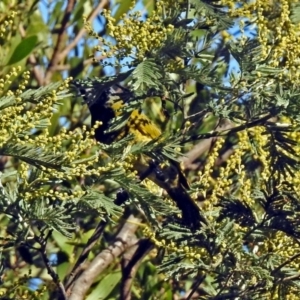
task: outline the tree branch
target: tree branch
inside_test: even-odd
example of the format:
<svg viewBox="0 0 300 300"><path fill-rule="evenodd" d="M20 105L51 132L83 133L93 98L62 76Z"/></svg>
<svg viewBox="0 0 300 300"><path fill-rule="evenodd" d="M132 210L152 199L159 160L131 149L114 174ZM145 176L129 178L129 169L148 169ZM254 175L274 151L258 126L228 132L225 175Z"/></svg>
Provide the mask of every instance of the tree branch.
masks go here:
<svg viewBox="0 0 300 300"><path fill-rule="evenodd" d="M64 40L64 36L70 17L75 5L75 0L68 0L66 9L62 20L61 25L58 31L58 36L56 44L54 48L53 54L50 60L45 76L45 84L47 84L50 82L53 72L53 67L59 64L62 60L60 53L62 49Z"/></svg>
<svg viewBox="0 0 300 300"><path fill-rule="evenodd" d="M132 282L140 264L142 260L147 254L154 246L152 242L148 239L141 239L137 244L129 249L124 255L122 262L122 279L120 296L120 300L131 300L131 295L130 291L131 291Z"/></svg>
<svg viewBox="0 0 300 300"><path fill-rule="evenodd" d="M53 73L56 67L59 63L65 59L65 58L69 53L79 42L86 32L86 28L82 28L78 33L71 43L64 48L66 49L61 50L61 44L60 44L62 39L58 38L58 40L53 54L46 72L45 79L46 83L50 82ZM87 19L88 22L92 22L95 18L106 5L108 5L109 1L107 0L102 0L92 11L88 18ZM66 26L67 25L62 23L61 29L60 32L59 37L63 35L63 31L61 30L65 30ZM69 16L68 12L68 8L67 8L65 16L66 21ZM69 8L69 3L71 7L71 2L75 1L73 0L69 0L68 5Z"/></svg>
<svg viewBox="0 0 300 300"><path fill-rule="evenodd" d="M36 236L35 239L39 244L41 249L37 249L40 253L45 265L49 275L51 276L58 289L59 295L59 299L62 300L67 300L65 289L57 274L52 267L49 260L47 256L46 249L47 241L50 236L52 232L51 230L44 239L43 234L40 235L42 236Z"/></svg>
<svg viewBox="0 0 300 300"><path fill-rule="evenodd" d="M103 232L107 223L107 221L101 220L97 226L93 234L90 238L87 243L75 264L70 274L66 277L65 282L66 282L65 287L67 293L74 281L78 276L81 270L83 269L82 266L89 254L93 247L99 239Z"/></svg>
<svg viewBox="0 0 300 300"><path fill-rule="evenodd" d="M299 257L300 257L300 253L298 253L296 254L291 257L286 261L281 264L273 270L272 269L271 275L273 276L281 269L285 266L289 264L293 261Z"/></svg>
<svg viewBox="0 0 300 300"><path fill-rule="evenodd" d="M221 137L213 136L208 138L201 141L196 145L190 151L186 153L182 159L184 169L187 170L195 170L199 168L199 164L193 162L197 159L208 150L209 150L214 142ZM220 121L220 123L216 128L214 132L222 132L226 130L230 129L234 127L233 123L226 119Z"/></svg>
<svg viewBox="0 0 300 300"><path fill-rule="evenodd" d="M79 277L74 283L69 300L80 300L84 299L86 294L90 287L93 283L97 276L102 272L119 256L127 249L136 243L137 240L134 234L138 227L138 224L141 220L130 215L117 235L113 243L109 247L98 254L88 267Z"/></svg>
<svg viewBox="0 0 300 300"><path fill-rule="evenodd" d="M262 125L270 119L274 117L274 113L270 113L260 118L255 120L248 123L245 123L241 125L228 129L218 131L214 131L202 134L194 135L191 136L183 141L183 143L203 139L207 139L213 137L218 137L225 136L232 133L236 133L246 129L252 128L259 125Z"/></svg>
<svg viewBox="0 0 300 300"><path fill-rule="evenodd" d="M194 286L189 294L186 299L187 300L191 300L193 296L201 284L202 284L206 277L206 275L202 275L202 277L201 275L194 284Z"/></svg>

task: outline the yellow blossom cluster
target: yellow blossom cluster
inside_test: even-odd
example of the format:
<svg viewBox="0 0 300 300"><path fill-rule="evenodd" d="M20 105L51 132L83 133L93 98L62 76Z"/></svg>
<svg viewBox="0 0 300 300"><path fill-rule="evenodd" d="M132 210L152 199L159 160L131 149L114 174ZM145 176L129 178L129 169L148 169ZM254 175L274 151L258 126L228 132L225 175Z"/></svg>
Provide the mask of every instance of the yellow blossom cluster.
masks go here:
<svg viewBox="0 0 300 300"><path fill-rule="evenodd" d="M100 45L96 46L94 50L101 53L101 59L109 58L113 57L117 59L121 62L123 58L131 57L135 57L137 60L142 61L147 53L152 50L160 47L169 33L173 31L173 25L165 25L163 22L163 2L159 1L156 4L156 10L144 21L142 21L140 12L133 12L129 14L124 14L119 22L111 15L111 11L107 10L103 10L103 14L107 22L106 29L107 27L107 33L116 41L112 42L105 38L100 37L92 28L90 24L85 19L85 26L90 35L98 39ZM128 11L132 11L134 6L132 6Z"/></svg>
<svg viewBox="0 0 300 300"><path fill-rule="evenodd" d="M271 157L265 146L268 142L269 135L263 133L265 132L265 128L262 126L258 126L252 129L253 138L256 142L257 153L253 153L253 158L259 160L262 166L260 175L263 180L266 181L270 178L272 170L269 168L272 166ZM282 148L279 150L289 158L297 160L300 155L300 132L297 130L295 130L290 132L286 132L286 136L297 143L293 146L294 155ZM289 174L280 174L280 181L278 188L281 188L281 183L287 181L293 184L294 192L297 192L300 196L299 182L300 184L300 173L298 170L294 170L293 175ZM281 123L282 127L293 126L293 124L289 118L285 117L280 117L279 127ZM262 189L265 189L265 186L261 186ZM290 188L285 186L285 190ZM263 184L263 181L260 183Z"/></svg>
<svg viewBox="0 0 300 300"><path fill-rule="evenodd" d="M175 73L184 68L185 67L183 59L177 58L173 60L168 60L166 64L165 69L166 71L171 73Z"/></svg>
<svg viewBox="0 0 300 300"><path fill-rule="evenodd" d="M251 180L247 178L245 168L243 161L244 155L250 148L248 136L246 130L238 133L239 140L232 155L230 155L226 162L226 166L219 168L219 174L216 178L213 173L215 169L215 162L219 156L219 152L224 143L224 139L220 138L217 141L212 151L206 161L206 163L203 171L198 171L199 182L201 185L201 189L197 189L195 198L197 198L197 194L202 194L203 198L209 200L202 203L202 209L205 211L210 211L220 201L218 200L230 193L233 187L234 186L239 187L239 195L240 199L250 205L254 205L254 202L251 196L252 188ZM210 195L206 195L208 191L212 191ZM212 216L208 216L208 219L213 218Z"/></svg>
<svg viewBox="0 0 300 300"><path fill-rule="evenodd" d="M253 186L252 180L247 174L244 163L246 153L252 154L252 159L257 160L263 165L262 172L263 178L270 176L269 161L269 156L264 148L267 141L266 138L262 138L262 127L256 127L248 131L245 130L238 133L238 142L235 146L233 152L226 161L226 165L219 168L219 173L216 177L213 173L215 169L215 163L219 155L220 150L224 144L224 139L219 138L216 143L213 150L208 157L203 171L198 172L198 176L201 187L197 189L196 194L193 198L197 198L197 194L201 194L203 198L208 200L203 203L202 208L205 211L211 211L215 205L216 206L222 197L231 194L233 188L241 201L245 202L249 206L254 207L256 204L252 196ZM249 142L249 135L252 135L252 139L256 141L259 153L260 154L254 153ZM210 195L206 195L208 191L212 191ZM210 215L209 218L213 218Z"/></svg>
<svg viewBox="0 0 300 300"><path fill-rule="evenodd" d="M161 237L157 237L151 228L145 226L143 231L144 235L148 238L159 248L163 248L169 253L175 253L179 255L184 255L186 259L187 259L192 263L196 265L200 260L206 264L212 264L216 263L222 254L227 253L228 247L224 241L220 245L220 252L212 257L205 247L198 246L178 245L176 242L163 239ZM239 248L242 243L243 245L242 235L234 235L230 244L235 243ZM235 228L238 232L242 230L239 225L235 224ZM218 225L221 227L224 225L220 224Z"/></svg>
<svg viewBox="0 0 300 300"><path fill-rule="evenodd" d="M14 77L18 75L20 68L13 68L5 77L0 79L0 95L6 96L10 100L15 103L15 105L4 108L1 113L0 136L0 148L8 141L15 140L19 141L18 136L22 131L33 129L35 125L28 121L28 116L32 113L29 111L26 112L26 106L23 102L22 104L22 100L19 96L22 92L28 78L28 73L25 72L23 75L23 81L15 93L9 90L5 92L5 87L11 83ZM21 115L24 113L23 117Z"/></svg>
<svg viewBox="0 0 300 300"><path fill-rule="evenodd" d="M2 12L0 8L0 35L1 43L5 42L0 48L0 60L2 64L11 56L11 49L4 46L6 42L8 45L13 37L12 31L13 32L17 29L16 22L17 18L20 13L19 9L16 5L13 10L9 11L4 11ZM0 71L0 75L4 72L3 67ZM1 85L1 80L0 82L0 87Z"/></svg>
<svg viewBox="0 0 300 300"><path fill-rule="evenodd" d="M240 192L243 195L240 195L242 201L246 201L249 205L252 201L250 197L251 191L251 181L246 176L245 167L243 163L243 157L245 153L249 150L249 141L248 136L246 131L242 131L238 133L239 141L233 154L229 158L225 168L221 167L219 177L218 184L214 190L212 195L213 199L217 201L218 198L217 195L229 193L231 186L234 182L237 176L237 182L235 183L241 187Z"/></svg>
<svg viewBox="0 0 300 300"><path fill-rule="evenodd" d="M229 0L221 0L221 4L228 6L230 15L234 17L244 17L254 21L257 25L258 31L258 37L262 47L262 59L269 57L269 64L273 67L282 67L284 70L282 76L290 82L299 84L300 80L300 74L299 70L300 60L300 37L299 33L300 27L300 23L294 24L291 17L292 6L299 0L277 0L267 1L263 0L245 1L242 6L238 7L235 1Z"/></svg>
<svg viewBox="0 0 300 300"><path fill-rule="evenodd" d="M215 163L224 142L222 138L218 139L207 160L207 164L199 175L199 182L204 185L204 192L212 188L212 193L202 207L203 211L207 211L208 220L213 219L208 215L209 210L214 208L218 203L219 199L228 194L230 194L232 186L240 185L240 187L236 193L237 197L248 205L254 210L257 217L260 218L264 211L260 211L260 207L253 197L253 189L256 188L263 190L267 189L264 182L268 181L271 176L272 166L270 156L267 145L269 137L264 126L256 126L237 133L239 139L234 148L234 152L226 161L225 167L219 169L219 174L216 179L212 171L216 169ZM148 227L144 227L144 233L157 247L161 247L170 253L175 253L188 259L190 263L197 265L200 260L212 264L216 263L220 257L228 251L228 242L232 248L235 244L239 249L244 241L244 233L250 228L244 228L238 224L234 224L234 230L236 233L232 236L230 241L224 239L220 244L219 253L212 258L204 247L195 247L187 245L180 245L173 241L166 240L159 236ZM278 231L273 236L268 238L260 243L254 243L255 250L249 246L249 251L253 252L257 255L264 254L268 252L276 253L282 257L282 263L292 257L296 257L289 262L289 267L299 268L300 258L298 255L300 249L294 239L282 232ZM247 173L245 163L245 155L251 156L251 160L259 162L259 171L263 180L254 183ZM295 131L287 133L293 140L300 141L300 133ZM297 299L294 292L293 288L288 292L287 299ZM278 122L283 125L292 123L289 119L282 117ZM247 262L249 259L249 255L247 251L240 253ZM260 280L254 272L251 279L254 283ZM222 223L214 224L215 229L222 228ZM300 154L299 144L295 147L295 151ZM293 182L293 178L285 177L288 182ZM295 177L299 180L299 172L296 172ZM287 201L285 208L291 204ZM278 185L279 191L282 187ZM284 185L284 180L280 184ZM286 185L282 188L286 189Z"/></svg>
<svg viewBox="0 0 300 300"><path fill-rule="evenodd" d="M285 155L294 159L298 160L300 156L300 134L299 130L295 130L293 131L285 133L287 134L287 138L289 138L294 141L295 141L295 145L293 145L294 154L292 154L285 150L286 149L281 149L281 150ZM297 193L300 197L300 184L299 186L300 180L300 174L299 170L295 169L294 171L293 169L293 174L287 174L287 176L281 176L281 182L287 182L285 181L292 183L293 188L294 190L293 191ZM289 126L287 125L293 126L297 125L297 123L293 124L294 122L287 117L281 117L280 122L285 126ZM290 187L285 187L286 189L290 189Z"/></svg>
<svg viewBox="0 0 300 300"><path fill-rule="evenodd" d="M25 200L35 199L43 197L47 197L51 199L67 200L82 196L84 192L79 185L75 185L72 192L60 191L59 189L53 190L48 186L50 180L62 179L70 182L75 181L85 176L99 175L119 167L124 167L121 162L115 164L111 163L106 164L105 167L99 166L99 161L104 154L100 154L91 152L96 143L93 137L95 129L102 124L96 124L89 132L85 126L68 132L66 128L61 128L60 132L52 136L44 125L45 123L49 125L54 111L53 107L58 104L58 99L62 97L68 88L70 79L65 80L60 87L54 89L39 97L36 103L28 102L26 96L27 91L26 88L30 76L28 72L23 72L21 81L16 90L7 90L15 77L19 76L21 72L21 68L13 68L5 77L0 79L0 95L6 99L8 104L7 107L1 110L0 136L0 147L4 148L8 145L18 145L18 147L31 147L37 151L42 157L44 153L58 158L58 162L54 161L52 165L47 163L43 164L41 159L41 163L39 167L42 171L37 179L33 182L28 182L31 171L31 164L23 161L18 164L18 175L22 183L22 195ZM42 128L39 134L35 134L37 128ZM40 127L42 121L44 127Z"/></svg>
<svg viewBox="0 0 300 300"><path fill-rule="evenodd" d="M276 231L271 237L267 239L259 246L258 250L257 255L267 253L277 254L278 256L282 257L282 260L277 267L280 267L280 263L285 263L284 267L289 268L294 268L297 270L299 269L300 259L299 252L300 254L300 249L299 244L294 238L289 236L285 233L280 231ZM287 294L285 299L297 300L299 297L298 290L291 287ZM287 260L289 262L286 264ZM278 299L277 297L273 299Z"/></svg>
<svg viewBox="0 0 300 300"><path fill-rule="evenodd" d="M176 253L179 255L185 255L187 259L188 259L192 262L197 262L197 260L206 258L209 259L209 253L207 253L207 250L203 247L198 247L180 246L176 245L176 243L172 241L168 241L156 237L155 234L152 229L146 226L143 231L144 235L152 241L156 246L160 248L164 248L166 250L171 253ZM212 257L212 261L216 258Z"/></svg>
<svg viewBox="0 0 300 300"><path fill-rule="evenodd" d="M295 242L293 238L289 236L285 233L280 231L278 231L270 238L265 240L261 247L262 248L257 251L261 251L263 253L270 252L279 254L283 259L285 261L287 257L292 257L300 253L300 248L299 244ZM300 256L298 256L291 260L289 264L290 267L299 268L300 260Z"/></svg>
<svg viewBox="0 0 300 300"><path fill-rule="evenodd" d="M17 12L15 11L11 11L8 15L4 15L4 16L2 19L0 14L0 38L4 38L9 34L10 30L9 28L14 24L14 20L17 14Z"/></svg>

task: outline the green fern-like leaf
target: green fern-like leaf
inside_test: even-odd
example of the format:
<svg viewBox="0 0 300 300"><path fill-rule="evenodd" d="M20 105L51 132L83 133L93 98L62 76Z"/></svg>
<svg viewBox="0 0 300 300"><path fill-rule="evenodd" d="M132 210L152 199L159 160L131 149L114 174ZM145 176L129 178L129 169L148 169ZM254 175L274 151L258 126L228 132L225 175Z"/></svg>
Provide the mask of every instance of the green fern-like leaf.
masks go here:
<svg viewBox="0 0 300 300"><path fill-rule="evenodd" d="M76 227L70 208L65 207L65 205L50 205L51 202L48 199L42 198L29 202L21 202L20 205L21 211L23 211L24 216L29 223L37 225L41 227L45 226L49 229L55 230L65 236L71 237L71 233ZM75 207L73 204L73 210Z"/></svg>
<svg viewBox="0 0 300 300"><path fill-rule="evenodd" d="M132 88L138 96L146 93L144 92L152 89L157 90L162 89L161 80L163 77L163 72L161 68L155 61L151 59L147 59L140 63L135 69L132 74Z"/></svg>
<svg viewBox="0 0 300 300"><path fill-rule="evenodd" d="M46 150L29 144L25 145L11 144L7 142L0 150L0 154L14 157L26 162L31 165L39 168L43 167L57 169L61 169L64 158L63 154L55 155L51 153Z"/></svg>
<svg viewBox="0 0 300 300"><path fill-rule="evenodd" d="M78 207L85 207L85 209L88 207L96 210L99 212L103 212L110 217L114 216L119 217L120 217L122 210L119 206L115 205L112 199L99 192L91 190L89 190L80 200L78 204Z"/></svg>

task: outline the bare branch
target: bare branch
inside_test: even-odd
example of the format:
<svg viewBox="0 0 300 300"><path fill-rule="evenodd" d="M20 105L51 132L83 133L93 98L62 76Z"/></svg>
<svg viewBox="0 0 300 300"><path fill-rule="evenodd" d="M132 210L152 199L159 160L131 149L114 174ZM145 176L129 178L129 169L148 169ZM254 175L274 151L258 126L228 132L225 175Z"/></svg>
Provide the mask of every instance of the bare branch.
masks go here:
<svg viewBox="0 0 300 300"><path fill-rule="evenodd" d="M86 32L86 28L82 28L78 33L77 35L70 44L65 47L65 49L60 49L61 46L58 38L58 41L56 46L51 60L48 67L45 78L45 82L49 82L55 69L58 64L66 58L69 53L79 42ZM108 0L102 0L92 11L88 18L87 17L87 21L92 22L100 12L109 2ZM62 23L61 29L65 30ZM69 2L73 2L73 0L69 0Z"/></svg>
<svg viewBox="0 0 300 300"><path fill-rule="evenodd" d="M200 276L194 284L194 286L189 294L186 299L187 300L191 300L193 296L201 284L202 284L206 277L206 275L202 275L204 276Z"/></svg>
<svg viewBox="0 0 300 300"><path fill-rule="evenodd" d="M148 239L141 239L136 245L127 250L123 257L122 264L122 278L120 298L122 300L131 300L131 295L130 291L131 291L132 282L140 264L142 260L153 247L153 243Z"/></svg>
<svg viewBox="0 0 300 300"><path fill-rule="evenodd" d="M50 236L52 232L50 230L46 237L45 236L44 238L42 233L41 236L36 236L35 239L39 244L41 249L37 249L40 253L45 265L49 275L51 276L58 289L58 291L60 295L59 299L63 300L67 300L65 289L57 274L52 267L49 260L47 255L46 250L47 241Z"/></svg>
<svg viewBox="0 0 300 300"><path fill-rule="evenodd" d="M52 71L63 71L70 70L72 69L71 65L67 64L64 65L62 64L54 66L53 67ZM99 61L105 59L103 58L107 58L105 56L101 55L101 56L90 58L87 59L83 61L83 66L87 66L93 63L95 59Z"/></svg>
<svg viewBox="0 0 300 300"><path fill-rule="evenodd" d="M234 149L232 148L230 148L228 149L216 159L215 164L215 166L219 166L223 164L222 163L226 162L229 157L234 153Z"/></svg>
<svg viewBox="0 0 300 300"><path fill-rule="evenodd" d="M55 66L59 64L62 60L60 53L62 49L64 40L64 36L70 17L75 5L75 0L68 0L67 6L62 20L60 28L58 32L58 36L56 44L46 72L45 77L45 83L47 84L49 83L53 73L53 66Z"/></svg>
<svg viewBox="0 0 300 300"><path fill-rule="evenodd" d="M137 242L137 238L135 236L135 232L138 228L138 224L141 220L130 215L117 235L113 243L106 249L99 253L86 269L79 277L74 283L69 299L70 300L80 300L84 299L86 294L96 278L102 272L119 256L127 249L132 246Z"/></svg>
<svg viewBox="0 0 300 300"><path fill-rule="evenodd" d="M212 145L219 137L215 136L214 137L210 137L201 141L196 145L193 148L193 149L186 153L182 159L184 169L187 170L195 170L199 168L199 164L193 162L197 159L203 154L210 149ZM234 127L233 123L225 119L220 122L220 124L216 127L215 132L218 132L230 129Z"/></svg>
<svg viewBox="0 0 300 300"><path fill-rule="evenodd" d="M103 232L107 223L107 221L101 220L97 226L93 234L88 241L86 245L75 264L71 272L64 282L66 282L65 287L65 288L68 293L68 290L71 286L78 275L82 269L82 265L85 261L93 247L99 239Z"/></svg>
<svg viewBox="0 0 300 300"><path fill-rule="evenodd" d="M281 264L273 270L272 271L271 273L273 276L284 267L292 262L299 257L300 257L300 253L297 253L291 257L287 260Z"/></svg>
<svg viewBox="0 0 300 300"><path fill-rule="evenodd" d="M274 117L274 112L270 113L266 114L268 115L263 116L260 118L238 126L223 130L218 131L214 131L202 134L193 135L182 141L185 143L190 141L194 141L202 139L207 139L213 137L217 137L226 136L229 134L236 133L242 131L246 129L252 128L256 126L264 125L267 121L272 120Z"/></svg>

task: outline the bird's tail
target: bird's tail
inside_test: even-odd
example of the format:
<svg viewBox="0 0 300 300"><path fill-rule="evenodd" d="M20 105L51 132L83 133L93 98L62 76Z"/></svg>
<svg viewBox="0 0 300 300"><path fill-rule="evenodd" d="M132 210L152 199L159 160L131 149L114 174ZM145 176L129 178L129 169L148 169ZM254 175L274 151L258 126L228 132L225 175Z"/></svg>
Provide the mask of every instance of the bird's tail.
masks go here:
<svg viewBox="0 0 300 300"><path fill-rule="evenodd" d="M196 230L197 228L198 230L201 225L201 223L207 224L206 220L201 214L200 208L198 206L183 187L182 186L178 186L176 187L172 187L166 190L168 194L177 205L180 210L181 210L182 214L182 219L184 224L192 229Z"/></svg>
<svg viewBox="0 0 300 300"><path fill-rule="evenodd" d="M186 179L177 165L173 163L169 165L161 166L149 160L149 157L141 156L140 159L135 162L135 169L138 170L140 179L143 180L147 178L151 180L166 191L172 200L175 202L182 213L182 219L184 224L194 230L198 229L202 223L207 224L207 222L201 214L200 208L198 206L190 196L187 190L189 188Z"/></svg>

